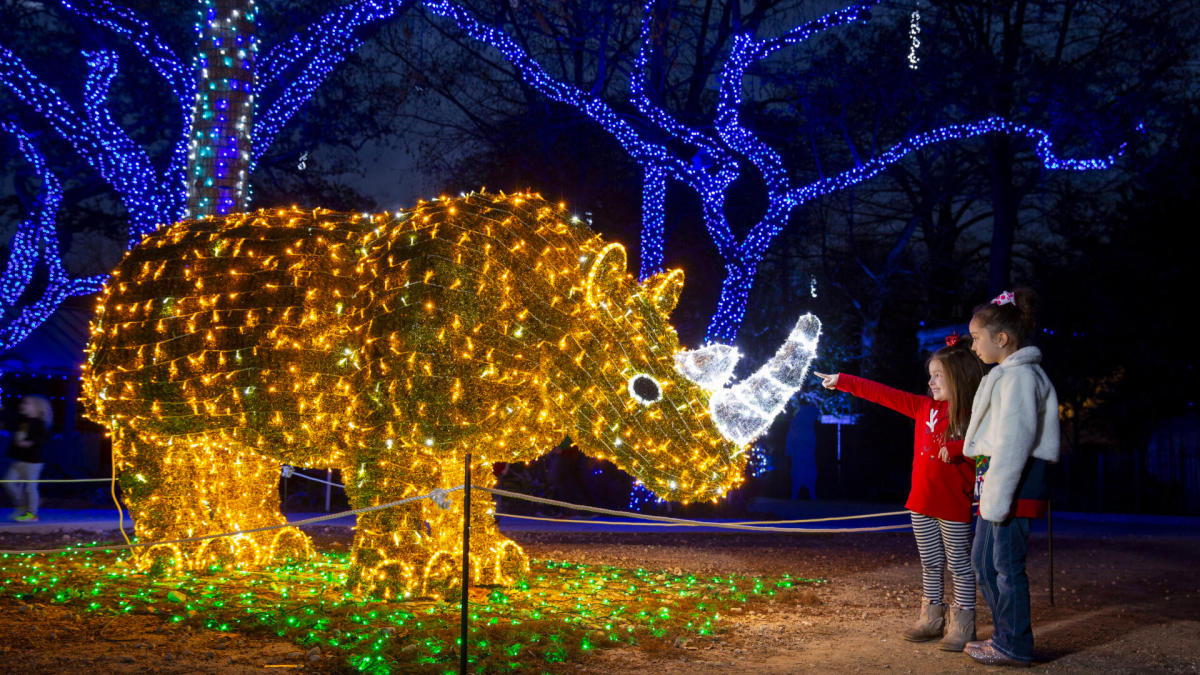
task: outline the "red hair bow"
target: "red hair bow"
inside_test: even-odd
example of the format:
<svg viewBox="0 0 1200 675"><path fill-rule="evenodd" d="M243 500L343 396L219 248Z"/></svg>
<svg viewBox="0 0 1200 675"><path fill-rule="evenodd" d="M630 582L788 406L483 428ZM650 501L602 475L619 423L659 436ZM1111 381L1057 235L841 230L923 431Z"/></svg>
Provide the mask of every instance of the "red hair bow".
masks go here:
<svg viewBox="0 0 1200 675"><path fill-rule="evenodd" d="M958 342L960 338L955 330L952 334L945 336L945 342L946 346L954 346Z"/></svg>

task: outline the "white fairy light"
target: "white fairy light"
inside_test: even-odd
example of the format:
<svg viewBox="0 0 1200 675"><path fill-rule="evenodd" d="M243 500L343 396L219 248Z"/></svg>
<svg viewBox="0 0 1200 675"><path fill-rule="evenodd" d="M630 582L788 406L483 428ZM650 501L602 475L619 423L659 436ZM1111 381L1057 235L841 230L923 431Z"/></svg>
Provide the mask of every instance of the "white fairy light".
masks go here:
<svg viewBox="0 0 1200 675"><path fill-rule="evenodd" d="M911 13L909 34L910 38L910 51L908 55L909 68L913 70L918 69L919 57L917 51L920 46L919 33L921 32L919 6Z"/></svg>

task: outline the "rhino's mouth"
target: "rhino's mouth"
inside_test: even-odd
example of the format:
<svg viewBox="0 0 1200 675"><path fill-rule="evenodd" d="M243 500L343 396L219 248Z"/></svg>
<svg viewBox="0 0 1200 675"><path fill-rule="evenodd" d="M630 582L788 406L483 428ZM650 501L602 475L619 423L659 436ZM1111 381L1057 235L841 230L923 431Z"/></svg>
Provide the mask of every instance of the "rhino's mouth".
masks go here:
<svg viewBox="0 0 1200 675"><path fill-rule="evenodd" d="M681 375L712 393L709 403L709 412L720 433L729 441L744 446L763 434L793 394L801 388L817 348L821 323L812 313L801 316L776 354L755 373L729 387L723 386L732 374L740 356L735 347L715 343L698 350L681 352L675 356L676 369Z"/></svg>

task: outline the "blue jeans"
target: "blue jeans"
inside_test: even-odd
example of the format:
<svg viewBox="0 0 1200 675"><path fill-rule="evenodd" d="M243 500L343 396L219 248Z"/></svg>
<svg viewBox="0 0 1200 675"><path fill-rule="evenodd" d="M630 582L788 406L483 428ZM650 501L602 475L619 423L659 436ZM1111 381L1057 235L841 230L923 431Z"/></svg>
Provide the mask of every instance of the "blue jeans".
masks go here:
<svg viewBox="0 0 1200 675"><path fill-rule="evenodd" d="M993 615L994 630L991 640L996 650L1008 657L1024 661L1033 661L1033 636L1031 624L1031 608L1028 577L1026 571L1026 559L1030 522L1028 518L1012 518L1002 523L993 523L978 516L972 554L972 562L981 592Z"/></svg>
<svg viewBox="0 0 1200 675"><path fill-rule="evenodd" d="M41 463L32 463L13 460L4 478L9 481L30 481L15 483L11 482L2 484L18 510L23 510L37 516L39 505L38 479L45 464Z"/></svg>

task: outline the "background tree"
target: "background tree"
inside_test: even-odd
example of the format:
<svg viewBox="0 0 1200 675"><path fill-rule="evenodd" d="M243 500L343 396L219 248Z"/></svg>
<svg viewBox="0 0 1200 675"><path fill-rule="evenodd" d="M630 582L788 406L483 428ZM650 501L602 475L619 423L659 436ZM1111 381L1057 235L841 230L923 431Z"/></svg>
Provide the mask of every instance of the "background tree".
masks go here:
<svg viewBox="0 0 1200 675"><path fill-rule="evenodd" d="M822 201L798 227L811 232L806 259L794 261L819 270L820 280L839 300L828 312L854 309L853 324L861 326L859 353L864 374L873 374L880 363L895 361L895 350L884 344L876 348L880 324L892 333L911 335L920 319L934 324L961 323L974 304L994 294L992 285L1008 286L1014 260L1018 279L1031 283L1032 261L1063 243L1051 212L1074 218L1078 231L1094 230L1099 215L1114 207L1124 185L1136 178L1145 158L1158 154L1184 118L1179 86L1186 80L1197 8L1186 3L1147 3L1121 9L1094 3L1034 2L1017 22L1011 15L1018 3L922 3L917 69L897 59L899 32L863 35L847 33L814 56L814 67L828 77L783 80L804 116L796 116L791 152L799 154L811 148L814 160L857 161L861 155L873 153L887 134L948 123L963 110L988 111L997 88L1009 87L1024 104L1007 113L1045 120L1054 136L1104 146L1141 122L1145 133L1133 135L1133 154L1105 172L1046 172L1031 146L1017 146L1010 172L1012 189L996 190L996 136L926 148L868 182ZM960 51L1001 45L1017 52L1018 63L1005 72L982 55L963 56ZM885 308L905 308L900 314L912 317L900 332L893 321L880 323ZM1008 214L1019 215L1019 228Z"/></svg>
<svg viewBox="0 0 1200 675"><path fill-rule="evenodd" d="M803 22L799 9L792 3L761 3L744 12L739 3L703 3L703 11L674 13L686 3L650 2L642 9L635 56L627 58L626 76L612 80L620 90L605 89L607 75L619 62L610 56L609 36L627 36L627 31L611 30L614 21L565 21L564 27L591 26L587 39L569 35L558 41L543 38L554 30L539 2L470 10L465 4L426 2L428 10L453 20L463 32L500 52L485 55L499 68L513 68L525 86L558 103L574 108L604 128L639 166L642 185L642 274L652 273L663 266L663 212L668 181L686 186L699 199L704 226L724 264L725 276L705 339L732 342L740 325L757 263L800 205L873 177L915 150L940 142L996 134L1031 138L1038 158L1046 168L1084 169L1110 166L1113 157L1073 161L1058 156L1049 132L1022 122L992 114L973 117L963 113L941 124L881 138L875 153L847 166L829 163L816 173L797 172L757 125L771 109L773 89L757 76L758 69L769 69L770 56L813 38L867 18L871 3L861 3ZM703 114L690 119L669 108L662 92L670 87L676 62L692 81L717 85L714 93L696 95ZM736 231L729 217L731 196L757 177L757 206L745 231ZM706 24L679 29L675 24L683 15L700 17ZM631 16L633 9L596 16ZM689 65L706 66L701 79ZM587 52L578 45L599 45ZM572 51L568 60L561 45Z"/></svg>

